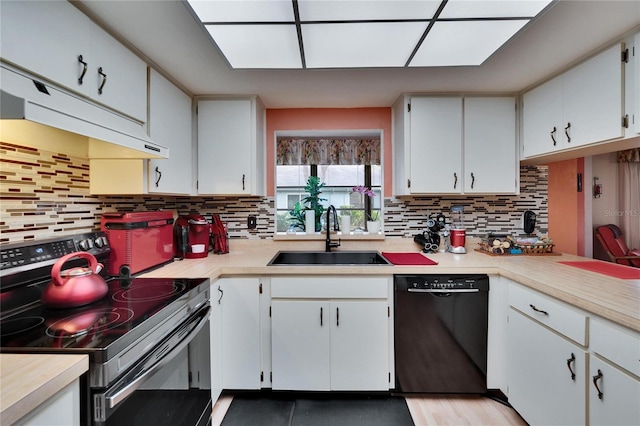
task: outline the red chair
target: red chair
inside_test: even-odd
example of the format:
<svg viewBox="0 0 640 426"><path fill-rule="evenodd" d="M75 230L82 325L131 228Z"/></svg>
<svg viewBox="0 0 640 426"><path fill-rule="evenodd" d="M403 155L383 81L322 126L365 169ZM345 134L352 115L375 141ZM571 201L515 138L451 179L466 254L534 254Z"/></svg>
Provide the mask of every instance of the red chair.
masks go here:
<svg viewBox="0 0 640 426"><path fill-rule="evenodd" d="M611 260L611 262L640 268L640 250L638 249L629 250L625 242L624 237L619 227L613 224L609 224L598 227L596 231L596 236L602 246Z"/></svg>

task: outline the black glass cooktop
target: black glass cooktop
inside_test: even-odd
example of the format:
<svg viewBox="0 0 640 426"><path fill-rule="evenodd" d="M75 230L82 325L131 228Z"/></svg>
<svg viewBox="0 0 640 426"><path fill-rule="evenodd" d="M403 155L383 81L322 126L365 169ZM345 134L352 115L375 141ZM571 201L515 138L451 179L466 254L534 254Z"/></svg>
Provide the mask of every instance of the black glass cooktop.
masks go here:
<svg viewBox="0 0 640 426"><path fill-rule="evenodd" d="M55 309L46 307L38 302L43 289L47 284L32 285L14 292L3 292L0 296L2 318L0 322L1 352L56 352L60 351L69 352L88 353L105 349L127 334L129 340L137 338L168 316L194 293L204 291L199 287L207 279L180 279L136 278L128 280L115 279L108 281L109 292L104 298L91 304L75 308Z"/></svg>

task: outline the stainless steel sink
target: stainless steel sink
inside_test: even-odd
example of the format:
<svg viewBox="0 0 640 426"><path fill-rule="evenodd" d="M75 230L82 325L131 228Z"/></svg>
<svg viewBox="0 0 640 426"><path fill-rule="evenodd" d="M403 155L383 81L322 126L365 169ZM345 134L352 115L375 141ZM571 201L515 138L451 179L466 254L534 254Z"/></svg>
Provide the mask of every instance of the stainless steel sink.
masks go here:
<svg viewBox="0 0 640 426"><path fill-rule="evenodd" d="M281 251L280 250L268 264L268 266L291 265L392 265L378 251L348 251L326 252Z"/></svg>

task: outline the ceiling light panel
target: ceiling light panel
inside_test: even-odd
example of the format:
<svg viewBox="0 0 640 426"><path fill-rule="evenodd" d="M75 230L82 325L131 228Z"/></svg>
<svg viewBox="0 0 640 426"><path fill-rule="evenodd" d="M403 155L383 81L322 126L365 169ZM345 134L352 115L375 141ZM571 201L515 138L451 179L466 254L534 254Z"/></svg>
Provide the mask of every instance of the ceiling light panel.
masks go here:
<svg viewBox="0 0 640 426"><path fill-rule="evenodd" d="M301 21L344 21L418 19L431 19L442 1L439 0L378 0L374 1L368 0L298 0L298 7Z"/></svg>
<svg viewBox="0 0 640 426"><path fill-rule="evenodd" d="M189 0L188 2L201 21L204 23L209 22L294 22L293 8L291 0L199 0Z"/></svg>
<svg viewBox="0 0 640 426"><path fill-rule="evenodd" d="M289 25L209 25L205 26L232 67L238 69L286 69L302 67L295 24Z"/></svg>
<svg viewBox="0 0 640 426"><path fill-rule="evenodd" d="M409 65L413 67L420 66L430 67L435 66L451 66L480 65L526 24L528 20L501 20L497 21L476 21L436 22Z"/></svg>
<svg viewBox="0 0 640 426"><path fill-rule="evenodd" d="M439 16L440 19L488 18L502 18L517 17L522 18L527 17L532 18L542 11L552 1L548 0L449 0Z"/></svg>
<svg viewBox="0 0 640 426"><path fill-rule="evenodd" d="M403 23L351 23L329 24L308 24L302 25L302 30L307 68L346 68L393 67L403 67L427 26L427 22L405 22Z"/></svg>

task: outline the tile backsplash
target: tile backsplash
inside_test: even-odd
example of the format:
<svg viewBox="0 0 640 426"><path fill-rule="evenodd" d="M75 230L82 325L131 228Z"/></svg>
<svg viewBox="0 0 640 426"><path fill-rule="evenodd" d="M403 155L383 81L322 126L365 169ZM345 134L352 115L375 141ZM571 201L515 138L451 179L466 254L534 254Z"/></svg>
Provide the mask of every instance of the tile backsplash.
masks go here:
<svg viewBox="0 0 640 426"><path fill-rule="evenodd" d="M273 197L200 197L151 195L147 196L96 196L89 194L89 161L85 158L0 142L0 243L36 240L99 229L101 215L106 212L154 210L172 210L177 214L200 213L209 218L211 214L218 214L227 225L230 238L271 238L275 227L275 202ZM389 237L409 237L424 230L429 214L443 212L447 216L451 204L463 205L466 216L465 226L469 235L480 235L487 232L516 232L521 230L521 219L524 211L533 210L537 215L536 233L543 234L547 232L547 167L521 167L521 191L519 195L404 197L389 197L384 200L384 232ZM247 219L251 214L257 217L257 228L247 229Z"/></svg>

